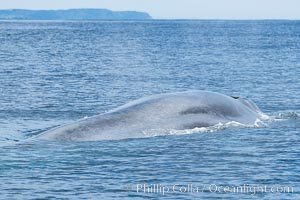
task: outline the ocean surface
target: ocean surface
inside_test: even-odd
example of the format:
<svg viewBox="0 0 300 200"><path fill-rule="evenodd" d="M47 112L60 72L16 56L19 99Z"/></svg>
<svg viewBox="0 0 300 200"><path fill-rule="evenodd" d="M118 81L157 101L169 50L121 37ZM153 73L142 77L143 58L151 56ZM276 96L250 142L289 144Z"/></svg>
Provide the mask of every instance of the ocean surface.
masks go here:
<svg viewBox="0 0 300 200"><path fill-rule="evenodd" d="M0 21L0 199L300 199L300 21L190 21L155 20L145 21ZM34 140L30 138L56 126L106 112L138 98L155 94L192 90L217 91L227 95L247 97L256 103L269 119L254 127L226 126L203 132L188 130L155 137L109 141L81 142L61 142Z"/></svg>

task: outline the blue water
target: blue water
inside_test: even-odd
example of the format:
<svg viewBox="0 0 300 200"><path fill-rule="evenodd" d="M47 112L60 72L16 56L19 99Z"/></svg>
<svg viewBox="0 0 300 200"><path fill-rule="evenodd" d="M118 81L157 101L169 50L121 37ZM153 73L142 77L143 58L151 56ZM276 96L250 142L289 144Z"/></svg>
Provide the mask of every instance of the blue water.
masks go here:
<svg viewBox="0 0 300 200"><path fill-rule="evenodd" d="M59 21L55 22L35 21L0 21L0 186L1 190L0 199L152 199L300 199L300 193L300 78L300 21L135 21L103 21ZM263 112L274 119L260 126L252 128L229 127L213 132L186 133L147 138L112 141L82 142L55 142L28 140L33 136L53 127L107 111L135 99L154 94L183 91L192 89L213 91L234 96L244 96L256 102ZM246 186L247 190L233 191L237 186ZM150 190L156 183L161 190ZM192 183L194 190L184 192ZM162 187L170 191L162 193ZM146 184L145 192L142 184Z"/></svg>

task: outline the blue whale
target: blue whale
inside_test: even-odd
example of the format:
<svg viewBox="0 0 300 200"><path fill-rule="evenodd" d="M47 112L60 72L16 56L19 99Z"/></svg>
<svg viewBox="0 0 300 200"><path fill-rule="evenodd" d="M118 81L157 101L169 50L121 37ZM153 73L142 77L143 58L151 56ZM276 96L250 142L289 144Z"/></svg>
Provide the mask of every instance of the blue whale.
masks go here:
<svg viewBox="0 0 300 200"><path fill-rule="evenodd" d="M60 126L40 134L38 138L47 140L70 141L84 141L111 140L148 137L153 133L157 135L167 134L171 130L182 130L205 127L209 127L220 123L224 124L228 122L236 122L247 125L254 125L257 119L261 117L262 113L258 107L251 101L245 98L227 96L219 93L204 91L187 91L184 92L161 94L143 98L133 101L106 113L80 120L70 124Z"/></svg>

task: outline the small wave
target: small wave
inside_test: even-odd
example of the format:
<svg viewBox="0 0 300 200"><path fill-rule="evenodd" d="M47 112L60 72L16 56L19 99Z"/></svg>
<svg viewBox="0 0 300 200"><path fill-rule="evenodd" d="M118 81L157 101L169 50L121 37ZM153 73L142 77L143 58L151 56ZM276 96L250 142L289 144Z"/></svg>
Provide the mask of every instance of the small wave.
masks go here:
<svg viewBox="0 0 300 200"><path fill-rule="evenodd" d="M290 111L286 113L279 113L277 117L277 119L289 119L287 120L291 119L295 120L300 118L300 116L297 112L291 111Z"/></svg>
<svg viewBox="0 0 300 200"><path fill-rule="evenodd" d="M18 138L12 135L8 135L4 137L5 136L2 136L0 138L0 142L7 141L18 142L22 139L20 138Z"/></svg>
<svg viewBox="0 0 300 200"><path fill-rule="evenodd" d="M271 115L270 115L266 118L262 118L265 123L269 124L279 122L287 122L296 120L300 119L300 115L297 112L293 111L285 111L287 112L282 112L274 113Z"/></svg>
<svg viewBox="0 0 300 200"><path fill-rule="evenodd" d="M225 123L219 123L213 126L207 127L202 127L198 128L198 127L192 129L178 130L173 129L169 130L168 129L168 134L171 135L182 135L187 134L202 133L215 132L230 128L236 128L234 127L243 128L254 128L267 127L274 123L300 119L300 115L296 112L292 111L291 111L284 113L280 113L273 115L268 115L261 113L261 117L257 119L253 125L248 125L233 121Z"/></svg>
<svg viewBox="0 0 300 200"><path fill-rule="evenodd" d="M176 129L169 129L167 130L163 129L157 130L159 129L149 130L143 131L143 132L144 137L152 137L166 135L181 135L199 133L210 133L219 131L230 128L254 128L265 127L269 125L272 121L271 117L265 115L261 118L256 120L254 124L252 125L248 125L233 121L225 123L219 123L213 126L205 127L198 127L191 129L178 130Z"/></svg>
<svg viewBox="0 0 300 200"><path fill-rule="evenodd" d="M53 126L45 128L36 129L28 130L23 133L26 137L33 137L42 133L48 130L52 129L56 127L58 127L58 125L54 126Z"/></svg>
<svg viewBox="0 0 300 200"><path fill-rule="evenodd" d="M261 120L259 119L252 125L248 125L244 124L234 121L229 122L225 123L219 123L213 126L207 127L202 127L198 128L198 127L192 129L178 130L173 130L175 129L169 130L169 135L182 135L186 134L203 133L211 133L223 130L229 128L236 128L234 127L243 128L255 128L267 125Z"/></svg>

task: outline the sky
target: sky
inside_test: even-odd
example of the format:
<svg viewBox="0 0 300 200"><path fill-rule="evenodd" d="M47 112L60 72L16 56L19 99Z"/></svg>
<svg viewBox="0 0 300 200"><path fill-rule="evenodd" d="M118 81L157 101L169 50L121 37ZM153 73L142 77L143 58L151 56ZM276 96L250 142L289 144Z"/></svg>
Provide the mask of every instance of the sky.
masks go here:
<svg viewBox="0 0 300 200"><path fill-rule="evenodd" d="M159 19L300 19L300 0L0 0L0 9L11 9L15 8L30 9L58 9L81 8L104 8L116 11L133 10L147 12L154 18Z"/></svg>

